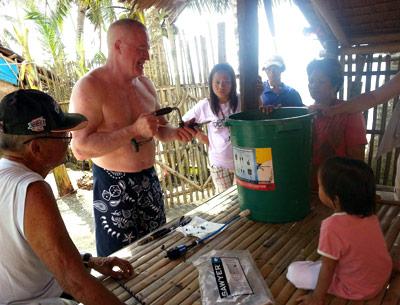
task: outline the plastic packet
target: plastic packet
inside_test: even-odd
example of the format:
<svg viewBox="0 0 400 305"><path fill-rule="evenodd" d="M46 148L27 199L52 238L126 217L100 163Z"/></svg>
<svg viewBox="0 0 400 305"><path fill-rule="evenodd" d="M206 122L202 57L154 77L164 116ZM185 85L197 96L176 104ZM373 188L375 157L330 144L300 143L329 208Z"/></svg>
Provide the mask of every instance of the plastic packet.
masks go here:
<svg viewBox="0 0 400 305"><path fill-rule="evenodd" d="M202 301L202 305L233 305L262 305L274 303L272 295L268 288L249 251L245 250L213 250L193 261L193 263L199 271L199 281Z"/></svg>
<svg viewBox="0 0 400 305"><path fill-rule="evenodd" d="M200 217L196 216L194 216L190 223L186 224L185 226L179 227L175 230L182 233L186 236L188 236L188 235L197 237L201 239L213 232L221 228L224 224L217 223L208 221Z"/></svg>

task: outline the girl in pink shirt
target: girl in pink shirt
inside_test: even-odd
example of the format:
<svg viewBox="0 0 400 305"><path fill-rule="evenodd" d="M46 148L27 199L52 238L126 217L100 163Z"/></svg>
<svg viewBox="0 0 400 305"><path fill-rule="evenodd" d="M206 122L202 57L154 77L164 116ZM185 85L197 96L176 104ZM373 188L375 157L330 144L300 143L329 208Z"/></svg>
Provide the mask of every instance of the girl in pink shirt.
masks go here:
<svg viewBox="0 0 400 305"><path fill-rule="evenodd" d="M375 213L375 181L372 169L362 161L341 157L335 157L327 160L321 167L318 173L319 195L321 202L333 210L334 214L323 221L321 225L318 252L321 256L321 260L317 262L305 261L292 263L288 269L287 277L297 288L308 289L315 289L312 293L298 298L299 304L314 304L323 305L327 293L343 298L353 300L363 300L372 298L380 292L389 278L392 268L392 263L378 219Z"/></svg>

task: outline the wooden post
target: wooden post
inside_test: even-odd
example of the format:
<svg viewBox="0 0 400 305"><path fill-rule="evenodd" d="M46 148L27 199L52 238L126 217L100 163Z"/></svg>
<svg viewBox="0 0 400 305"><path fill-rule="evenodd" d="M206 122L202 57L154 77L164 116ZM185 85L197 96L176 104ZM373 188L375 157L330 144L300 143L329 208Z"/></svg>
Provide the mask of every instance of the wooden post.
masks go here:
<svg viewBox="0 0 400 305"><path fill-rule="evenodd" d="M68 173L65 165L63 164L62 164L57 167L53 169L53 173L57 188L60 197L64 196L71 193L75 191L68 175ZM60 102L59 104L61 109L65 112L67 112L69 102Z"/></svg>
<svg viewBox="0 0 400 305"><path fill-rule="evenodd" d="M240 84L240 91L241 107L242 111L258 109L258 96L256 96L256 83L258 76L258 17L257 10L258 0L237 0L237 7L238 28L239 40L239 62Z"/></svg>
<svg viewBox="0 0 400 305"><path fill-rule="evenodd" d="M60 197L64 196L73 192L74 192L74 189L69 178L66 168L64 164L61 165L53 169L53 173L56 183L59 194Z"/></svg>
<svg viewBox="0 0 400 305"><path fill-rule="evenodd" d="M226 63L226 48L225 29L225 23L223 22L219 23L218 23L217 27L218 35L218 63Z"/></svg>

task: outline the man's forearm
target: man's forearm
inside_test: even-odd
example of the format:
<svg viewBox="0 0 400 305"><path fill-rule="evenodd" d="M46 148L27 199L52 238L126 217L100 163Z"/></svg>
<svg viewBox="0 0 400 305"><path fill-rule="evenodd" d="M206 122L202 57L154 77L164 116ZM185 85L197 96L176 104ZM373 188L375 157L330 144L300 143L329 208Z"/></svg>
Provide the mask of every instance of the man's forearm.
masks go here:
<svg viewBox="0 0 400 305"><path fill-rule="evenodd" d="M83 276L85 277L79 276L79 283L75 279L65 285L67 292L73 296L78 301L86 305L120 305L124 304L112 293L108 290L96 279L88 274Z"/></svg>
<svg viewBox="0 0 400 305"><path fill-rule="evenodd" d="M78 136L73 138L71 145L75 157L81 160L98 157L102 156L130 143L131 139L135 137L130 130L129 127L127 127L111 132L99 132L93 133L85 137L80 137Z"/></svg>
<svg viewBox="0 0 400 305"><path fill-rule="evenodd" d="M346 103L340 104L343 105L344 112L353 113L364 111L383 103L388 102L392 98L400 94L400 73L399 73L388 82L384 84L380 87L373 91L359 95L351 99Z"/></svg>
<svg viewBox="0 0 400 305"><path fill-rule="evenodd" d="M179 138L177 134L177 131L175 127L172 127L169 123L165 125L161 127L160 126L157 135L156 133L156 138L161 141L166 142L177 140L179 140Z"/></svg>

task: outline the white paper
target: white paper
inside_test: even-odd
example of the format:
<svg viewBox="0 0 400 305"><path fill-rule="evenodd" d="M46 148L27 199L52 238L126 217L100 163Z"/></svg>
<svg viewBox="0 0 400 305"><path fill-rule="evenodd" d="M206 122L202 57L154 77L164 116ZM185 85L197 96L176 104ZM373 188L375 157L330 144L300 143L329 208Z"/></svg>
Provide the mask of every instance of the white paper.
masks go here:
<svg viewBox="0 0 400 305"><path fill-rule="evenodd" d="M194 216L190 223L184 226L180 227L179 227L175 230L178 231L182 233L186 236L193 236L197 237L201 239L208 235L209 234L221 228L224 224L217 223L208 221L197 216Z"/></svg>

